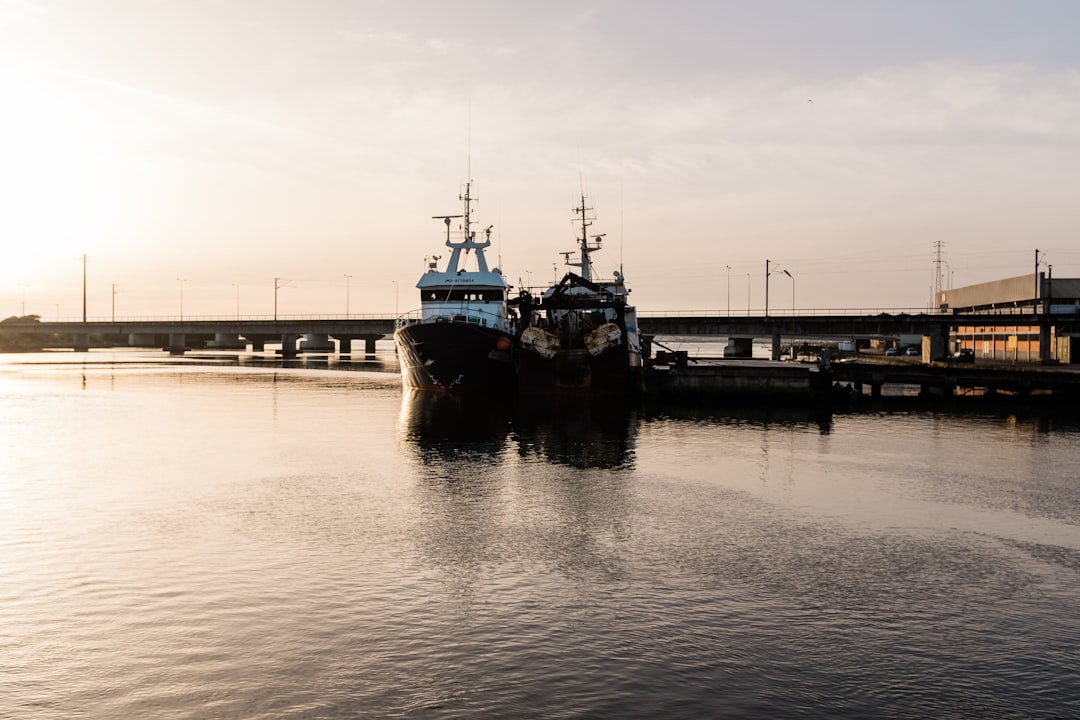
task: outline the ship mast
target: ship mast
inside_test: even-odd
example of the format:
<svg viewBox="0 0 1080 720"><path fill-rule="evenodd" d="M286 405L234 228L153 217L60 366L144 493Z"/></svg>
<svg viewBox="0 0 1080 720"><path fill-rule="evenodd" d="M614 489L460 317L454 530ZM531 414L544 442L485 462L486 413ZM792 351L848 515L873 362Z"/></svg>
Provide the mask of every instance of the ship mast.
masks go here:
<svg viewBox="0 0 1080 720"><path fill-rule="evenodd" d="M592 239L595 244L590 244L588 229L595 218L587 214L593 209L586 206L584 192L581 196L581 205L573 210L580 215L581 229L581 236L579 240L580 248L580 257L578 262L569 262L569 253L565 253L567 265L580 268L580 277L586 280L592 282L590 252L601 249L601 239L605 234L594 235Z"/></svg>
<svg viewBox="0 0 1080 720"><path fill-rule="evenodd" d="M477 265L480 272L488 272L488 268L483 250L491 245L490 236L490 226L486 229L484 242L476 242L473 232L470 227L471 203L474 199L470 196L471 180L466 185L464 194L458 197L464 202L464 215L433 216L433 219L443 219L447 227L446 247L451 248L452 252L447 264L446 272L451 273L459 272L460 253L463 248L467 254L469 250L476 250ZM450 237L451 218L463 218L463 229L464 239L460 242L453 242Z"/></svg>

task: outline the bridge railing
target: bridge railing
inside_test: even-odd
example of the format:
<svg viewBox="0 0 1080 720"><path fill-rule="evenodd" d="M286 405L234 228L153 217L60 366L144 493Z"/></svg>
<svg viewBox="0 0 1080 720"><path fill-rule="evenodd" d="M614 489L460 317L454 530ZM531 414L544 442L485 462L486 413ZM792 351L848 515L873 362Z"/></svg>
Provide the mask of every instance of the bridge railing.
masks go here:
<svg viewBox="0 0 1080 720"><path fill-rule="evenodd" d="M934 312L924 307L918 308L808 308L779 308L769 307L768 317L854 316L897 315L910 315L925 314ZM759 318L765 316L764 308L737 311L720 309L696 310L651 310L638 313L640 317L711 317L724 318L755 317Z"/></svg>
<svg viewBox="0 0 1080 720"><path fill-rule="evenodd" d="M94 323L171 322L258 322L324 320L383 320L394 319L394 313L358 313L340 314L296 314L260 315L237 315L233 314L213 315L153 315L131 316L88 316L85 321ZM39 323L46 324L51 322L68 323L78 323L83 322L82 316L73 317L66 316L49 318L43 316Z"/></svg>

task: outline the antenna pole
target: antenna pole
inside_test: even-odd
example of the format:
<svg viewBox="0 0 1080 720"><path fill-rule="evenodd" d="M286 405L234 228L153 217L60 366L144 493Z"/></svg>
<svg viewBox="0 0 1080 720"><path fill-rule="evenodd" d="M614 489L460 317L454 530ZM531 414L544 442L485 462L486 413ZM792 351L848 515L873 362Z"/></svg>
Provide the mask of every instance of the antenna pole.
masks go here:
<svg viewBox="0 0 1080 720"><path fill-rule="evenodd" d="M1035 248L1035 265L1034 269L1035 279L1035 287L1033 305L1033 314L1038 314L1038 303L1040 287L1038 266L1039 268L1039 250Z"/></svg>
<svg viewBox="0 0 1080 720"><path fill-rule="evenodd" d="M934 296L931 303L931 312L936 307L940 308L940 300L942 288L942 283L941 266L944 261L942 255L944 241L939 240L934 242L935 256L934 263L935 267L934 278L934 289L933 287Z"/></svg>

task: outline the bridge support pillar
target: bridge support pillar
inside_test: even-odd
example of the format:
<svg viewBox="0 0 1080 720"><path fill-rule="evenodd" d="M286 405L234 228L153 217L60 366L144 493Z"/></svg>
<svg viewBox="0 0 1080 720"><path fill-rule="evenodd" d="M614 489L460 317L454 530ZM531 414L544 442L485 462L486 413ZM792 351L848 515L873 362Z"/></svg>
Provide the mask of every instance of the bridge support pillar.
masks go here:
<svg viewBox="0 0 1080 720"><path fill-rule="evenodd" d="M89 333L75 333L72 340L73 350L76 352L87 352L89 349Z"/></svg>
<svg viewBox="0 0 1080 720"><path fill-rule="evenodd" d="M949 336L949 329L947 325L939 324L931 328L929 336L929 360L939 360L946 359L949 355L949 348L948 344Z"/></svg>
<svg viewBox="0 0 1080 720"><path fill-rule="evenodd" d="M173 334L169 334L168 350L171 355L183 355L186 350L186 336L182 333L177 333Z"/></svg>
<svg viewBox="0 0 1080 720"><path fill-rule="evenodd" d="M771 358L774 362L780 360L781 354L781 335L778 333L773 333L771 340Z"/></svg>
<svg viewBox="0 0 1080 720"><path fill-rule="evenodd" d="M723 354L725 358L752 358L752 347L753 339L745 337L729 337Z"/></svg>
<svg viewBox="0 0 1080 720"><path fill-rule="evenodd" d="M1051 360L1052 356L1052 351L1051 328L1049 324L1043 323L1039 329L1039 361L1044 362Z"/></svg>
<svg viewBox="0 0 1080 720"><path fill-rule="evenodd" d="M295 359L297 354L297 340L299 336L296 334L283 334L281 337L281 354L284 359Z"/></svg>
<svg viewBox="0 0 1080 720"><path fill-rule="evenodd" d="M340 356L349 356L352 352L352 342L353 338L349 337L339 337L337 337L339 344L338 351Z"/></svg>
<svg viewBox="0 0 1080 720"><path fill-rule="evenodd" d="M953 397L955 389L952 385L946 384L922 384L920 387L920 397L925 398L932 398L936 399Z"/></svg>
<svg viewBox="0 0 1080 720"><path fill-rule="evenodd" d="M300 343L300 349L302 352L327 353L332 353L334 350L334 345L330 340L328 335L324 333L308 333Z"/></svg>
<svg viewBox="0 0 1080 720"><path fill-rule="evenodd" d="M884 381L884 375L874 373L871 377L871 397L878 400L881 396L882 388Z"/></svg>
<svg viewBox="0 0 1080 720"><path fill-rule="evenodd" d="M212 343L212 347L220 349L242 349L246 348L246 343L240 340L239 334L233 333L215 333L215 337Z"/></svg>
<svg viewBox="0 0 1080 720"><path fill-rule="evenodd" d="M374 355L376 351L376 338L365 338L365 353L368 355Z"/></svg>

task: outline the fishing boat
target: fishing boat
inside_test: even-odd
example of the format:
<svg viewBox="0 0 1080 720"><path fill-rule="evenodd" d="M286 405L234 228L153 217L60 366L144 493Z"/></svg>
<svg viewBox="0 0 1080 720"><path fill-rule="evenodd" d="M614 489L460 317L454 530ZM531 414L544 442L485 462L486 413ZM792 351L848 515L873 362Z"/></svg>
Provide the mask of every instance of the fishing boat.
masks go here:
<svg viewBox="0 0 1080 720"><path fill-rule="evenodd" d="M629 294L622 271L614 271L612 279L596 279L591 255L601 249L603 234L589 236L589 229L595 219L582 192L580 207L575 208L575 224L581 224L577 250L563 253L565 265L576 269L565 274L561 280L536 297L526 290L516 300L521 312L522 325L517 341L515 357L518 391L523 395L625 395L635 392L640 381L642 358L636 309L629 303Z"/></svg>
<svg viewBox="0 0 1080 720"><path fill-rule="evenodd" d="M460 198L464 204L463 215L433 216L444 222L446 229L445 244L451 251L444 269L438 267L439 256L434 256L416 285L420 295L420 309L398 317L394 336L403 383L407 387L441 391L462 389L512 390L514 379L512 313L506 302L510 288L499 268L489 268L485 253L491 242L491 225L483 230L483 240L478 240L472 224L471 180ZM475 269L466 269L466 260L471 254ZM462 220L457 233L452 230L453 220Z"/></svg>

